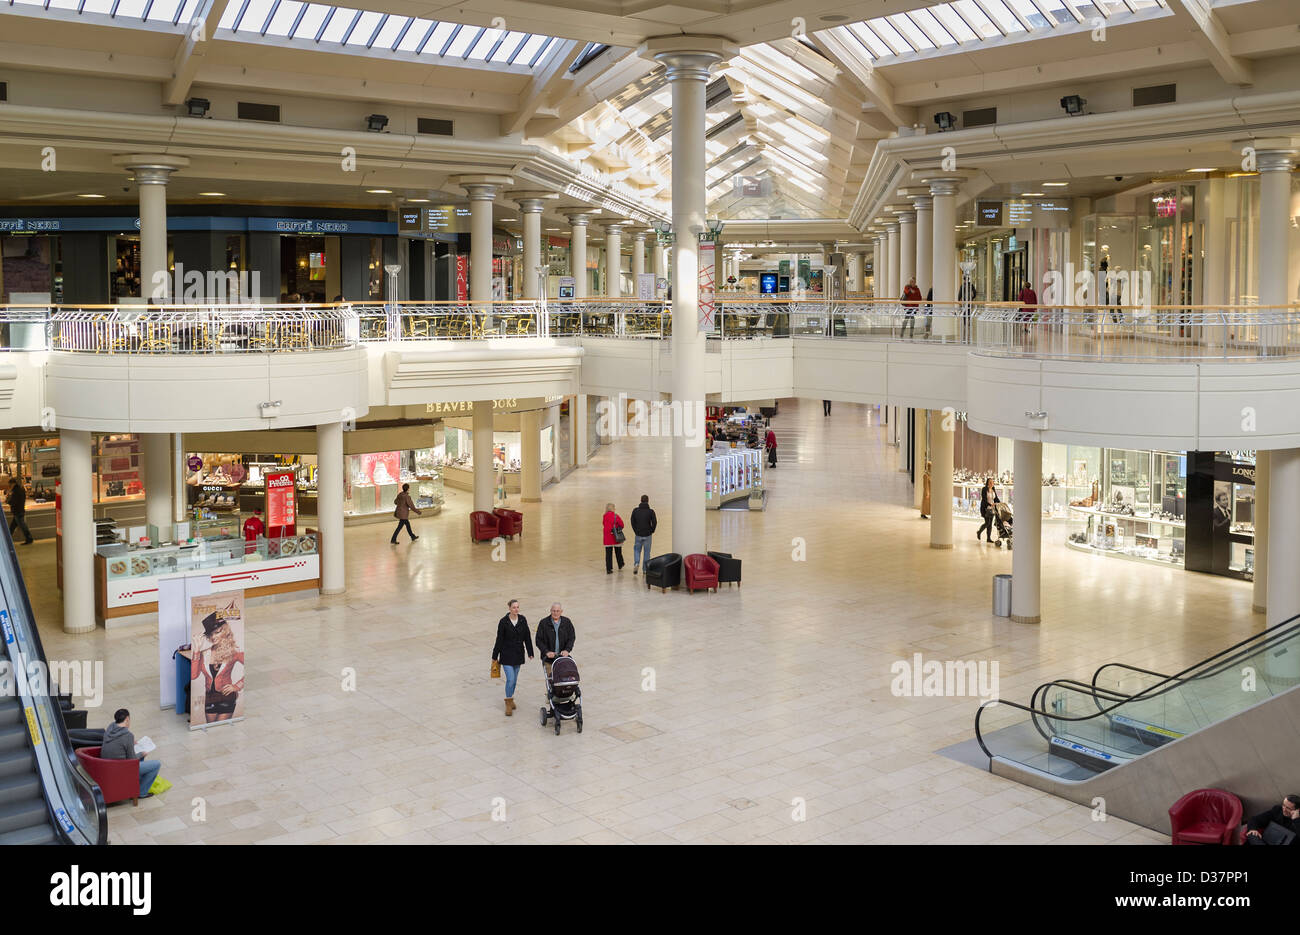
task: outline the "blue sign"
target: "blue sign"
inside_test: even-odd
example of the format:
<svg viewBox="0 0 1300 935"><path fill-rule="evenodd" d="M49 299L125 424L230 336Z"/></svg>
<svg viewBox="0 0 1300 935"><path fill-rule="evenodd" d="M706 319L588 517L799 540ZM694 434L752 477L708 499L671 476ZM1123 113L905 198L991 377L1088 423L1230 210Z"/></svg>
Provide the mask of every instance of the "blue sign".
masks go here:
<svg viewBox="0 0 1300 935"><path fill-rule="evenodd" d="M777 294L778 278L776 273L760 273L760 294Z"/></svg>
<svg viewBox="0 0 1300 935"><path fill-rule="evenodd" d="M284 234L368 234L393 236L397 234L397 223L391 222L273 218L247 218L247 227L248 231L266 231Z"/></svg>
<svg viewBox="0 0 1300 935"><path fill-rule="evenodd" d="M2 629L5 643L12 645L15 641L15 637L13 629L9 621L8 612L4 610L0 610L0 629Z"/></svg>
<svg viewBox="0 0 1300 935"><path fill-rule="evenodd" d="M207 230L275 232L285 234L366 234L378 236L394 236L397 232L396 222L344 220L319 220L276 218L254 218L211 216L176 216L167 218L168 231L202 231ZM0 218L0 233L45 234L67 232L116 232L140 229L139 217L72 217L68 218Z"/></svg>

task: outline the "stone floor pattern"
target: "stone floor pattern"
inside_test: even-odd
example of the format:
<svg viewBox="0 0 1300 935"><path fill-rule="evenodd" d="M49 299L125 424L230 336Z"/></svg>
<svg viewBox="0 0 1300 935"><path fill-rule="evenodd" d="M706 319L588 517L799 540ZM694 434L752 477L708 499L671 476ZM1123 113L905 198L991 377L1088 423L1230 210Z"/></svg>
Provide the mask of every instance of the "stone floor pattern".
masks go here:
<svg viewBox="0 0 1300 935"><path fill-rule="evenodd" d="M920 651L925 658L998 661L1002 697L1022 701L1047 677L1084 677L1112 658L1163 671L1176 670L1263 627L1244 582L1080 554L1064 547L1065 526L1044 527L1042 625L1016 625L990 614L991 575L1010 570L1011 554L974 540L975 523L955 520L955 550L934 552L876 408L838 403L827 418L816 400L783 400L773 424L781 446L765 512L708 514L709 545L743 558L744 586L714 594L648 591L629 567L607 577L599 538L602 504L611 499L625 519L643 492L659 512L655 553L671 551L669 444L663 439L619 439L544 493L544 503L523 505L525 535L507 544L505 562L492 561L492 546L468 542L469 494L450 491L443 514L413 520L420 540L391 547L389 524L354 527L346 532L348 592L344 595L249 604L247 720L201 732L158 704L156 629L152 621L78 637L63 635L51 541L19 552L50 657L105 659L107 690L90 726L106 724L117 706L132 708L134 733L153 737L172 791L140 803L111 806L108 825L114 843L912 843L1159 843L1168 837L1119 820L1092 821L1091 811L934 753L971 737L978 698L893 697L890 664ZM516 596L533 628L556 599L575 623L585 711L585 733L539 727L543 669L533 662L521 671L516 716L503 717L502 682L487 677L496 622ZM356 691L343 691L345 669L356 670ZM195 797L202 797L206 820L195 821Z"/></svg>

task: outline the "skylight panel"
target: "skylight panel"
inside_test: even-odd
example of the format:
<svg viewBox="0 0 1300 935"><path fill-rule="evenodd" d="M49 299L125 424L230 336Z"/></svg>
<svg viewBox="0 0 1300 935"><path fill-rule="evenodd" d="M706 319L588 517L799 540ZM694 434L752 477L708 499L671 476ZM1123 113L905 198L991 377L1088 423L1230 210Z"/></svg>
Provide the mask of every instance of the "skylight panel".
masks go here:
<svg viewBox="0 0 1300 935"><path fill-rule="evenodd" d="M890 47L892 54L899 55L908 52L914 52L915 48L898 32L890 22L883 18L878 18L867 22L866 26Z"/></svg>
<svg viewBox="0 0 1300 935"><path fill-rule="evenodd" d="M403 29L408 26L411 21L410 17L399 15L390 15L380 29L372 44L371 48L390 50L396 43Z"/></svg>
<svg viewBox="0 0 1300 935"><path fill-rule="evenodd" d="M973 28L975 24L968 24L948 5L942 5L920 12L925 12L933 16L944 27L946 32L957 42L962 43L980 38ZM996 29L993 35L997 35Z"/></svg>
<svg viewBox="0 0 1300 935"><path fill-rule="evenodd" d="M896 54L878 36L863 24L852 24L845 27L851 36L859 42L870 54L871 59L889 56Z"/></svg>
<svg viewBox="0 0 1300 935"><path fill-rule="evenodd" d="M501 38L496 47L490 54L488 60L495 63L509 63L513 62L513 56L526 39L528 34L517 31L511 31Z"/></svg>
<svg viewBox="0 0 1300 935"><path fill-rule="evenodd" d="M297 0L282 0L272 16L264 34L273 36L286 37L290 35L293 25L304 11L305 5Z"/></svg>
<svg viewBox="0 0 1300 935"><path fill-rule="evenodd" d="M460 57L466 54L473 44L485 30L481 27L463 26L457 33L442 53L443 57Z"/></svg>
<svg viewBox="0 0 1300 935"><path fill-rule="evenodd" d="M896 28L913 50L920 51L937 47L915 24L907 13L892 15L886 18L889 23Z"/></svg>

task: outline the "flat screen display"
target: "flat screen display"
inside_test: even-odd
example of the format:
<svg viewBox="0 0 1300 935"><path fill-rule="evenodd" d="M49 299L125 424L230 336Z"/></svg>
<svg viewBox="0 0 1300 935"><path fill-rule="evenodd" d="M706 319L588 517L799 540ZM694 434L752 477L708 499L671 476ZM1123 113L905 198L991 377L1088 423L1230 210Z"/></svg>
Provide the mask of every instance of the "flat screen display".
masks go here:
<svg viewBox="0 0 1300 935"><path fill-rule="evenodd" d="M760 294L776 294L778 286L778 275L775 273L762 273L760 276Z"/></svg>

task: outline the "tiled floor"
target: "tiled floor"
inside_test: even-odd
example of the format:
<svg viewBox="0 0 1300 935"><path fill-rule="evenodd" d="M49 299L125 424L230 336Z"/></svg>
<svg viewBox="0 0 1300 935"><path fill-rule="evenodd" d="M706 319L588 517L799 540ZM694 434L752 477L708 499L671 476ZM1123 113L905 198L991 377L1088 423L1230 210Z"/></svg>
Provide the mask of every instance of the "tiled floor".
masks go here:
<svg viewBox="0 0 1300 935"><path fill-rule="evenodd" d="M110 808L111 839L120 843L666 842L1156 843L1164 837L1121 821L1093 822L1090 811L937 755L934 751L971 737L976 698L892 696L890 665L919 651L925 658L998 661L1003 697L1023 700L1047 676L1087 676L1100 662L1116 658L1170 672L1263 627L1243 582L1073 553L1048 529L1044 545L1042 625L1015 625L989 614L991 574L1010 570L1010 554L973 541L974 524L956 523L957 548L934 552L874 408L837 403L827 419L817 401L785 401L774 424L781 446L766 512L709 514L709 543L744 559L744 587L715 594L649 593L630 569L607 577L598 538L601 506L612 499L625 517L643 491L660 511L656 552L670 550L668 442L631 438L602 449L590 464L545 491L545 503L524 505L525 534L495 563L490 545L467 542L468 494L451 492L443 515L414 521L421 540L391 547L387 525L348 530L348 594L253 605L249 615L247 721L191 734L180 717L157 709L156 634L148 624L73 638L62 634L51 543L20 550L47 651L54 658L103 658L109 688L95 725L121 704L132 709L135 733L153 736L173 791L140 804ZM540 728L541 666L524 666L515 717L503 717L502 683L487 678L495 625L509 597L518 597L532 625L559 599L575 623L586 713L585 733ZM347 668L356 670L356 692L341 690ZM802 538L807 561L792 559Z"/></svg>

